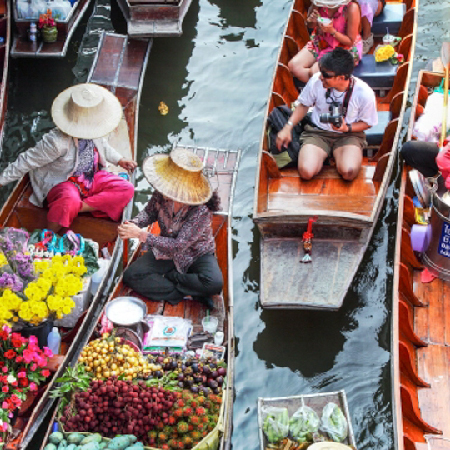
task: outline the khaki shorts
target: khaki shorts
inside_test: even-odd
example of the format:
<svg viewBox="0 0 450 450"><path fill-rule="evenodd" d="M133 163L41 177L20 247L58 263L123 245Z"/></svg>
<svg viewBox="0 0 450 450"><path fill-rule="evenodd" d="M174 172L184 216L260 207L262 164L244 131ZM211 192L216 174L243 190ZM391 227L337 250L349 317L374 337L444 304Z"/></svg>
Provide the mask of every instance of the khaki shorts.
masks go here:
<svg viewBox="0 0 450 450"><path fill-rule="evenodd" d="M306 125L302 134L301 133L300 142L302 147L307 144L312 144L322 149L327 153L328 157L332 156L334 149L348 145L352 145L360 147L362 150L368 146L364 132L354 132L350 134L327 131L310 125Z"/></svg>

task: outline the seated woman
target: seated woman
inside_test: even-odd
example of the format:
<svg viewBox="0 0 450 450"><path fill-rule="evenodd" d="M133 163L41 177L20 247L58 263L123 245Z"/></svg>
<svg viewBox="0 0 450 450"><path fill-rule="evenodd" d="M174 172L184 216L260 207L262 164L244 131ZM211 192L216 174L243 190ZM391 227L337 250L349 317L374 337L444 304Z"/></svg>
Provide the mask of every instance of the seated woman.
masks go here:
<svg viewBox="0 0 450 450"><path fill-rule="evenodd" d="M303 48L288 64L291 73L300 80L306 83L313 75L319 71L318 60L325 54L337 47L342 47L350 51L354 58L356 66L362 57L362 40L359 32L361 20L361 14L359 6L355 1L347 0L313 0L313 4L310 9L307 20L309 25L314 26L310 41ZM328 24L322 22L322 19L329 20Z"/></svg>
<svg viewBox="0 0 450 450"><path fill-rule="evenodd" d="M22 178L28 172L34 192L29 200L37 206L42 207L45 202L48 206L48 228L56 232L65 227L69 227L76 216L81 212L89 212L98 217L107 217L119 222L124 208L133 197L134 189L132 184L117 175L102 169L106 166L107 161L131 171L137 166L135 162L124 158L103 138L118 126L122 116L122 108L118 99L106 89L97 85L88 83L73 86L60 93L53 103L51 112L53 120L57 127L46 134L36 146L19 155L16 161L9 165L0 176L0 186Z"/></svg>
<svg viewBox="0 0 450 450"><path fill-rule="evenodd" d="M221 292L223 285L223 277L215 256L215 243L211 226L212 212L219 210L219 198L217 192L212 193L209 182L202 172L203 163L198 156L183 148L175 148L169 155L161 154L152 155L144 161L143 170L145 176L156 191L144 209L130 222L126 222L119 227L119 235L122 239L135 238L146 243L150 250L130 265L123 275L124 283L138 293L151 300L168 302L175 305L182 300L198 300L213 309L212 296ZM144 228L157 221L161 232L159 236L155 236Z"/></svg>
<svg viewBox="0 0 450 450"><path fill-rule="evenodd" d="M373 22L374 17L377 17L382 11L385 5L385 0L358 0L359 5L361 9L361 19L363 46L363 54L367 54L373 46L373 34L371 30Z"/></svg>

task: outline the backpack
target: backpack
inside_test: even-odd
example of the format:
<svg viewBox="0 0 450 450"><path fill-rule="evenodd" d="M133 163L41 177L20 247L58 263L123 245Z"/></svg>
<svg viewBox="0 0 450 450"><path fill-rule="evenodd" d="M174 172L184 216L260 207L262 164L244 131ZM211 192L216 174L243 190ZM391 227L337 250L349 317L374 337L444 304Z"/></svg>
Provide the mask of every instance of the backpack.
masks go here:
<svg viewBox="0 0 450 450"><path fill-rule="evenodd" d="M297 164L298 156L301 145L299 140L305 124L310 122L307 116L292 129L292 140L287 148L282 148L280 152L276 145L276 138L278 133L286 124L292 114L292 110L286 105L282 105L273 109L268 116L267 123L267 128L268 150L273 156L279 168L294 166Z"/></svg>

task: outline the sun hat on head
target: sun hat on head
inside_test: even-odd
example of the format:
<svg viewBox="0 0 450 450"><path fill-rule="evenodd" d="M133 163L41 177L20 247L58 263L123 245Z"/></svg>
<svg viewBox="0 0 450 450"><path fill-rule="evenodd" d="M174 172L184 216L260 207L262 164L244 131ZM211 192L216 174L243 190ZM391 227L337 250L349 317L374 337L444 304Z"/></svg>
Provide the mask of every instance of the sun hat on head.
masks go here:
<svg viewBox="0 0 450 450"><path fill-rule="evenodd" d="M352 1L353 0L312 0L312 2L315 6L322 7L334 8L346 5Z"/></svg>
<svg viewBox="0 0 450 450"><path fill-rule="evenodd" d="M181 147L176 147L168 154L157 154L147 157L143 164L143 172L150 184L158 191L166 197L179 202L190 205L200 205L205 203L212 197L212 188L207 178L203 173L203 163L199 156L186 149Z"/></svg>
<svg viewBox="0 0 450 450"><path fill-rule="evenodd" d="M308 449L315 450L352 450L352 447L349 446L341 443L333 442L318 442L309 446Z"/></svg>
<svg viewBox="0 0 450 450"><path fill-rule="evenodd" d="M66 89L57 96L52 105L51 114L54 122L59 129L65 133L73 137L85 139L93 139L102 137L113 131L119 124L123 114L122 107L118 98L105 88L101 86L91 83L86 83L73 86Z"/></svg>

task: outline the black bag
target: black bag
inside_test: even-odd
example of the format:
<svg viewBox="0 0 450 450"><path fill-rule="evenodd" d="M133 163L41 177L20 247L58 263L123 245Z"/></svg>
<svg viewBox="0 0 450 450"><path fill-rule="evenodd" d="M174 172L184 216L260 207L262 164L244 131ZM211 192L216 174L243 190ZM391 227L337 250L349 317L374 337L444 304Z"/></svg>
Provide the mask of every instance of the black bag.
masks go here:
<svg viewBox="0 0 450 450"><path fill-rule="evenodd" d="M268 150L273 155L279 168L294 166L297 164L299 151L301 146L299 140L305 124L309 122L309 118L304 119L293 128L292 133L292 140L288 147L279 151L276 145L276 138L278 133L286 124L292 114L292 110L287 105L283 105L273 109L270 113L267 120L267 126Z"/></svg>

